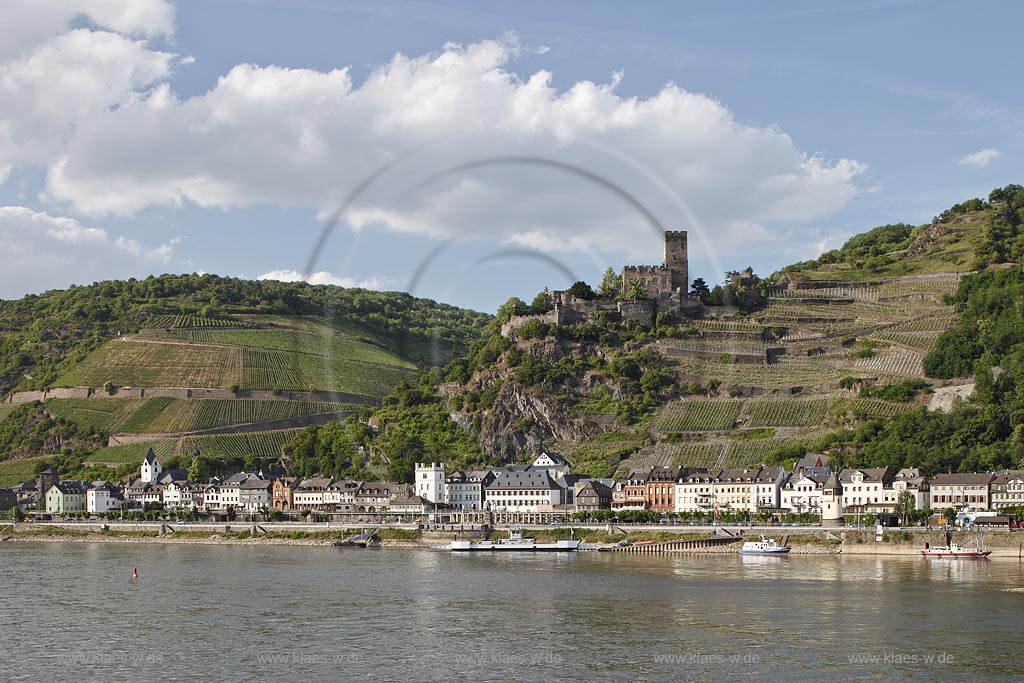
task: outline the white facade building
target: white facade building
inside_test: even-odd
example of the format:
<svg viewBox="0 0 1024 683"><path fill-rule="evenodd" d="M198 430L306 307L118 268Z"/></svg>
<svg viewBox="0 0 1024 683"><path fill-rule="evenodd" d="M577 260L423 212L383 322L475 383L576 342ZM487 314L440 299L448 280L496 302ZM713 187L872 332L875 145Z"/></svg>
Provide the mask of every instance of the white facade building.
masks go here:
<svg viewBox="0 0 1024 683"><path fill-rule="evenodd" d="M494 480L486 489L486 508L496 512L529 512L550 511L561 502L562 491L546 470L531 470L522 471L499 471Z"/></svg>
<svg viewBox="0 0 1024 683"><path fill-rule="evenodd" d="M86 510L90 513L94 514L107 512L113 510L120 510L123 503L123 499L120 495L113 487L108 484L104 484L99 486L91 488L86 491Z"/></svg>
<svg viewBox="0 0 1024 683"><path fill-rule="evenodd" d="M445 467L443 463L416 463L414 472L415 482L415 495L419 496L425 501L436 504L443 504L446 500L446 486Z"/></svg>

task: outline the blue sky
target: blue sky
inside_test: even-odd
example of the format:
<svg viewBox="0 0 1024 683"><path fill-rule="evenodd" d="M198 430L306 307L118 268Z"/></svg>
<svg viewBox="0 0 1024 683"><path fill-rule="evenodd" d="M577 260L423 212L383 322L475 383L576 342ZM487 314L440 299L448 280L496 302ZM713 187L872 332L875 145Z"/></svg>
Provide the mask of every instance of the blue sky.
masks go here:
<svg viewBox="0 0 1024 683"><path fill-rule="evenodd" d="M723 271L752 264L762 275L840 244L852 234L889 222L923 223L952 204L1023 179L1024 101L1014 66L1024 9L1013 2L866 2L578 3L335 2L326 0L80 0L11 0L0 34L0 203L0 298L114 277L194 271L399 289L488 312L513 294L528 300L544 287L563 288L571 277L596 282L607 265L660 262L659 227L690 230L692 274L716 282ZM314 253L315 238L348 197L352 199L323 250Z"/></svg>

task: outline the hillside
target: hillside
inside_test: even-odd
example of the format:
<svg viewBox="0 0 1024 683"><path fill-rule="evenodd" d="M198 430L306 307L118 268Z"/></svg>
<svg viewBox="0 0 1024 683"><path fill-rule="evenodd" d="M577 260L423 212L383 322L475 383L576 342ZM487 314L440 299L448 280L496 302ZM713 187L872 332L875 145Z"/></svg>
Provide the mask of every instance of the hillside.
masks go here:
<svg viewBox="0 0 1024 683"><path fill-rule="evenodd" d="M450 365L439 390L449 401L452 419L478 438L485 453L496 460L515 459L544 446L562 451L582 470L597 475L625 476L631 468L667 465L738 467L787 461L809 450L828 452L839 462L868 465L918 465L930 469L987 469L1017 465L1024 453L1012 440L1024 413L986 404L992 398L978 395L965 405L940 398L948 392L972 395L972 361L985 355L983 340L1003 353L1024 339L1024 329L1005 324L975 343L961 343L978 337L980 311L1014 307L1010 279L1019 278L1021 253L1024 194L1017 185L994 191L988 200L972 200L952 207L926 226L889 225L859 235L817 260L786 267L765 281L765 304L749 311L709 307L704 319L646 329L620 325L558 325L536 322L520 327L510 340L495 333ZM969 356L951 371L935 372L941 353ZM993 283L984 302L978 302L978 280ZM933 404L955 408L949 416L927 409ZM970 269L984 269L984 274L968 275Z"/></svg>
<svg viewBox="0 0 1024 683"><path fill-rule="evenodd" d="M87 356L112 340L124 337L147 342L191 342L205 345L202 359L194 362L181 358L180 348L167 347L162 354L151 346L118 352L153 356L134 366L151 369L138 378L126 377L133 386L140 380L176 387L191 384L189 375L178 379L183 368L193 368L203 386L218 386L247 381L240 373L252 367L249 383L270 385L280 378L272 370L302 365L300 354L327 355L340 361L402 366L443 363L477 336L491 316L399 293L271 281L252 281L208 275L164 275L143 280L108 281L30 296L14 301L0 301L0 394L21 390L39 390L70 383L90 383L103 376L92 369L103 364L113 345L90 360L91 367L80 367ZM242 359L246 347L276 351L267 359ZM258 341L252 341L254 329L263 331ZM222 344L239 348L212 351ZM292 376L287 383L299 383ZM173 368L161 374L160 368Z"/></svg>
<svg viewBox="0 0 1024 683"><path fill-rule="evenodd" d="M117 468L136 463L150 446L186 468L195 449L222 466L256 458L275 458L303 426L339 420L378 403L399 384L416 380L424 367L445 361L479 335L489 316L405 295L292 283L244 281L208 276L164 276L138 281L112 281L0 303L3 387L10 390L0 408L0 461L62 454L64 471L77 471L92 464ZM21 477L24 466L12 466L10 477ZM11 483L0 466L0 484Z"/></svg>
<svg viewBox="0 0 1024 683"><path fill-rule="evenodd" d="M74 313L64 327L43 324L54 353L20 356L18 386L50 388L38 407L0 406L0 424L8 454L27 459L62 443L61 465L72 471L127 473L150 446L176 466L189 467L193 450L202 452L201 466L213 472L277 457L285 447L293 453L298 474L408 479L417 460L443 460L456 467L528 459L542 447L561 451L585 474L623 477L633 468L666 465L729 467L784 463L808 451L828 453L838 465L923 467L926 471L988 469L1017 465L1024 457L1024 325L1021 315L1024 190L1010 186L946 210L926 226L895 224L870 230L814 261L791 265L763 280L739 270L727 273L727 282L745 282L746 307L729 306L741 298L728 285L710 290L703 317L680 321L658 315L653 326L599 321L558 325L541 316L501 332L512 316L543 311L549 295L542 292L531 307L513 298L491 318L406 297L341 290L353 309L336 305L326 319L309 311L325 295L312 288L226 303L232 283L212 282L221 308L185 313L156 312L160 299L143 298L116 315L135 322L118 335L110 323ZM436 338L461 351L427 373L416 370L435 358ZM46 461L0 462L0 484ZM435 330L425 323L432 314L445 323ZM363 315L370 302L387 313Z"/></svg>

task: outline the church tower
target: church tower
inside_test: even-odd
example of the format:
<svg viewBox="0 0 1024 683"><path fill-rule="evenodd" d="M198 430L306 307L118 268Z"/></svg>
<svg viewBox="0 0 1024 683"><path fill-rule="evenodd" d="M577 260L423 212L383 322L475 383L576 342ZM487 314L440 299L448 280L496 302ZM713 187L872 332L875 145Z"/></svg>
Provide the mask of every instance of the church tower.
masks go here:
<svg viewBox="0 0 1024 683"><path fill-rule="evenodd" d="M140 470L140 478L142 482L151 483L156 482L159 478L162 471L162 466L155 454L151 447L142 463Z"/></svg>

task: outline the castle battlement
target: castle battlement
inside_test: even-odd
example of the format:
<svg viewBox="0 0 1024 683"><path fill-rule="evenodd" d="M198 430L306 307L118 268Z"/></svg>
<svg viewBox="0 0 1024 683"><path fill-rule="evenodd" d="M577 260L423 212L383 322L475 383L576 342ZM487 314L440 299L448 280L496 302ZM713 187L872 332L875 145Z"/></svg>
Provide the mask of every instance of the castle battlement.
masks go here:
<svg viewBox="0 0 1024 683"><path fill-rule="evenodd" d="M665 231L664 236L664 260L661 266L646 265L622 267L622 294L627 293L633 280L639 281L644 287L651 298L661 298L675 296L678 291L681 298L685 296L689 286L688 275L688 251L686 231Z"/></svg>

